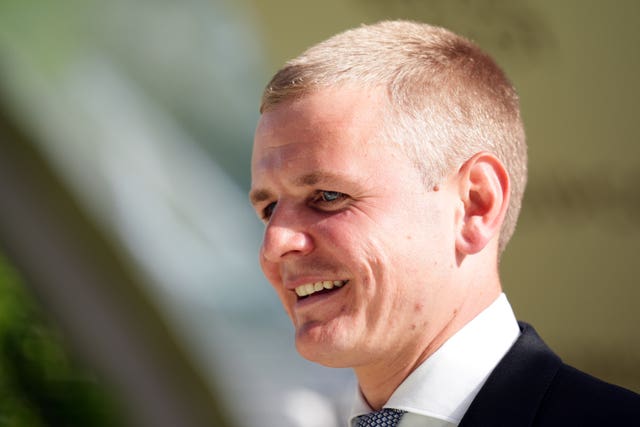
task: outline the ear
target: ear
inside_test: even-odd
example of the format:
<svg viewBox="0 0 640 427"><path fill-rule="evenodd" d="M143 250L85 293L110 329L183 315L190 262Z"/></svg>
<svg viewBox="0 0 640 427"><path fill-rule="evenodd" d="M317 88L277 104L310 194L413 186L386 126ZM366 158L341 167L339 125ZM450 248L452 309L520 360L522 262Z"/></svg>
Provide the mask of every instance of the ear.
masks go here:
<svg viewBox="0 0 640 427"><path fill-rule="evenodd" d="M482 152L475 155L463 164L458 173L458 187L463 209L463 214L459 216L458 232L456 238L456 249L460 255L469 255L480 252L495 238L499 235L509 202L510 184L508 174L504 166L497 157L487 152Z"/></svg>

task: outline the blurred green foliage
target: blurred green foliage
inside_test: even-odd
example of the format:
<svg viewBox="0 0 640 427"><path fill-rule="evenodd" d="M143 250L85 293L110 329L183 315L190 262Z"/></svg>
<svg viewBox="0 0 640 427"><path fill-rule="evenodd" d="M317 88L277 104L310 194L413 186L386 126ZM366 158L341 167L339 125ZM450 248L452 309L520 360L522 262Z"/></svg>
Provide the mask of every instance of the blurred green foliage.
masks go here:
<svg viewBox="0 0 640 427"><path fill-rule="evenodd" d="M0 427L42 427L46 426L65 427L87 426L102 427L123 425L116 401L102 384L70 354L59 331L55 329L25 287L17 273L0 254Z"/></svg>

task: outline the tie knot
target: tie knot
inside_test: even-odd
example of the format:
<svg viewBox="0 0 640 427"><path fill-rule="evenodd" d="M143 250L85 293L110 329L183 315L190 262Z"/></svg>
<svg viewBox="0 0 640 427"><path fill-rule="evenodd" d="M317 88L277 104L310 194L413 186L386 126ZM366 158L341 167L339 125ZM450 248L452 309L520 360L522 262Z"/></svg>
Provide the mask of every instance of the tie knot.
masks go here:
<svg viewBox="0 0 640 427"><path fill-rule="evenodd" d="M359 416L355 427L396 427L401 418L406 412L406 411L390 408L383 408L382 410Z"/></svg>

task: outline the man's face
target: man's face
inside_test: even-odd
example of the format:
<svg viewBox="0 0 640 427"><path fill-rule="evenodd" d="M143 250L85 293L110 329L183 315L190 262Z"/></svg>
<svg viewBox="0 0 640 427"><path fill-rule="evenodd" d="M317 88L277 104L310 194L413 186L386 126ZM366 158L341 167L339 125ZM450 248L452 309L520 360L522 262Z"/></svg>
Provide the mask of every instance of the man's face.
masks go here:
<svg viewBox="0 0 640 427"><path fill-rule="evenodd" d="M455 216L459 203L454 186L445 181L437 191L425 188L420 174L395 144L382 138L380 131L383 114L383 92L342 87L324 90L278 105L261 116L256 132L252 163L252 203L265 224L264 240L260 252L260 263L264 273L276 291L296 330L296 347L305 358L330 366L351 367L378 364L407 352L418 352L437 336L455 314L451 310L462 291L450 282L451 273L455 268Z"/></svg>

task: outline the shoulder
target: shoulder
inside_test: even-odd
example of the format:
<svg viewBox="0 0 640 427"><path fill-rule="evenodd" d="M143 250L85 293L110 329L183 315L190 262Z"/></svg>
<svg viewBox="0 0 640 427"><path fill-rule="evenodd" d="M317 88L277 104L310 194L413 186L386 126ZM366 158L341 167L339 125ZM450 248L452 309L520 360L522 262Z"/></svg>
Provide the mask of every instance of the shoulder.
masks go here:
<svg viewBox="0 0 640 427"><path fill-rule="evenodd" d="M465 427L482 425L503 426L517 426L521 425L550 427L557 426L577 425L585 427L607 425L627 425L640 419L640 396L633 392L600 380L565 364L542 340L531 326L520 322L521 335L491 374L469 408L460 425Z"/></svg>
<svg viewBox="0 0 640 427"><path fill-rule="evenodd" d="M536 424L547 425L628 425L630 420L640 420L640 395L618 386L603 381L563 363L550 385L541 403Z"/></svg>

